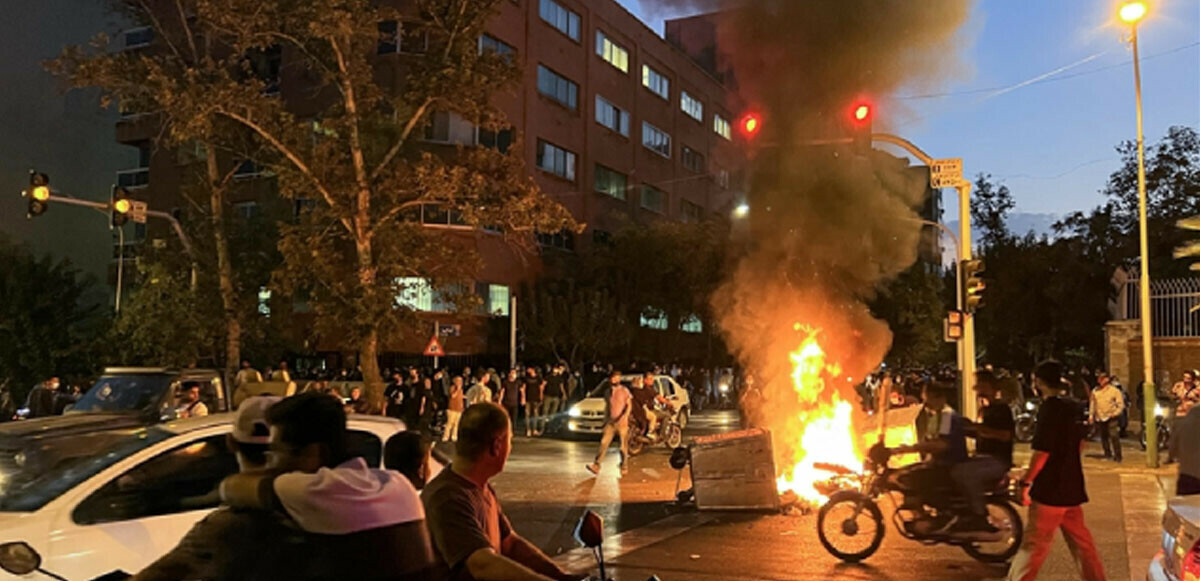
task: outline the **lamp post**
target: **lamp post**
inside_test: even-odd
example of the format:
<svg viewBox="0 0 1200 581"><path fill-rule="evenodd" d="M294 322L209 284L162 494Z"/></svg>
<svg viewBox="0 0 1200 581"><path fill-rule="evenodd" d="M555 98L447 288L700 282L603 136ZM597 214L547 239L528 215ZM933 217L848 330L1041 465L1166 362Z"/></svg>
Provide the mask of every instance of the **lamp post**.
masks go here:
<svg viewBox="0 0 1200 581"><path fill-rule="evenodd" d="M1143 385L1144 409L1143 431L1147 434L1147 465L1152 468L1158 465L1157 438L1153 437L1157 430L1154 409L1157 399L1153 372L1149 258L1148 248L1147 201L1145 178L1143 115L1138 42L1138 25L1148 12L1147 2L1136 0L1123 3L1118 12L1119 18L1130 26L1130 42L1132 47L1136 105L1138 180L1140 264L1139 290L1142 352L1144 381Z"/></svg>

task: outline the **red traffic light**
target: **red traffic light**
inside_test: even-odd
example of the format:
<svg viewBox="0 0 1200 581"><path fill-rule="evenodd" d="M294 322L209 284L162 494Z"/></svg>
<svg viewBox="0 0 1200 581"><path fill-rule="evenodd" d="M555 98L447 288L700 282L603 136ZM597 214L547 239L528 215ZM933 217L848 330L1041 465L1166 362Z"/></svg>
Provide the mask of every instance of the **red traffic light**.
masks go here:
<svg viewBox="0 0 1200 581"><path fill-rule="evenodd" d="M852 110L852 116L855 122L860 123L866 123L870 121L873 112L872 107L869 103L864 102L860 102L855 104Z"/></svg>
<svg viewBox="0 0 1200 581"><path fill-rule="evenodd" d="M743 117L740 124L740 129L743 135L748 138L752 138L761 130L762 124L761 118L756 113L750 113Z"/></svg>

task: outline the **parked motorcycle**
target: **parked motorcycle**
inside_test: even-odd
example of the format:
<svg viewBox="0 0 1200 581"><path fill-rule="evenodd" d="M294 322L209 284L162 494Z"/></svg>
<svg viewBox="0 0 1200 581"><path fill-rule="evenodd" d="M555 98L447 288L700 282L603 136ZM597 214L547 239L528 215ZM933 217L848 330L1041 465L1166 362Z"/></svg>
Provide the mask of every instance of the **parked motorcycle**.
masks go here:
<svg viewBox="0 0 1200 581"><path fill-rule="evenodd" d="M1168 420L1167 422L1168 414L1173 413L1170 401L1159 400L1155 406L1156 429L1158 445L1157 449L1160 453L1166 450L1169 445L1171 437L1171 430ZM1139 437L1142 451L1147 449L1147 435L1144 422Z"/></svg>
<svg viewBox="0 0 1200 581"><path fill-rule="evenodd" d="M1037 416L1040 409L1041 400L1037 398L1026 399L1023 405L1019 405L1013 404L1015 421L1014 430L1014 437L1018 442L1025 443L1031 442L1036 431Z"/></svg>
<svg viewBox="0 0 1200 581"><path fill-rule="evenodd" d="M40 573L48 578L63 581L69 581L63 577L42 568L42 559L39 553L26 542L9 542L0 545L0 567L5 571L14 575L21 576L36 572ZM118 570L103 575L91 581L119 581L130 578L131 574Z"/></svg>
<svg viewBox="0 0 1200 581"><path fill-rule="evenodd" d="M966 500L954 488L948 479L937 479L937 485L928 490L916 490L911 485L909 476L925 466L919 465L896 469L887 466L892 452L878 443L869 452L861 475L859 488L838 491L820 508L817 522L819 541L828 552L846 562L859 562L871 556L880 547L886 527L878 499L886 495L897 508L892 519L897 531L906 538L926 544L946 544L959 547L976 560L987 563L1004 563L1018 552L1023 536L1023 524L1016 507L1019 502L1019 487L1013 479L1005 477L986 498L988 520L999 532L987 535L946 532L952 522L968 510ZM848 469L844 475L853 474Z"/></svg>
<svg viewBox="0 0 1200 581"><path fill-rule="evenodd" d="M657 445L664 445L669 449L675 449L682 444L682 435L681 412L668 406L668 415L661 416L653 433L647 433L647 427L638 425L635 433L631 433L635 430L631 427L630 441L628 448L630 456L636 456L643 452L645 448Z"/></svg>

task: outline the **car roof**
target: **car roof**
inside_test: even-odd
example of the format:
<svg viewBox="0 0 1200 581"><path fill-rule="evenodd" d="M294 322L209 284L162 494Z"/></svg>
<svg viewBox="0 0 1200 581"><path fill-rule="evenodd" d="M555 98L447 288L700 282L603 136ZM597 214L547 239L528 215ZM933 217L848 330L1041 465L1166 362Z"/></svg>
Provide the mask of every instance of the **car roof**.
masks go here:
<svg viewBox="0 0 1200 581"><path fill-rule="evenodd" d="M225 412L203 416L173 420L156 426L176 434L182 434L232 423L237 412ZM399 420L386 416L359 414L349 414L347 418L348 422L357 425L369 424L384 427L391 426L399 430L403 425Z"/></svg>

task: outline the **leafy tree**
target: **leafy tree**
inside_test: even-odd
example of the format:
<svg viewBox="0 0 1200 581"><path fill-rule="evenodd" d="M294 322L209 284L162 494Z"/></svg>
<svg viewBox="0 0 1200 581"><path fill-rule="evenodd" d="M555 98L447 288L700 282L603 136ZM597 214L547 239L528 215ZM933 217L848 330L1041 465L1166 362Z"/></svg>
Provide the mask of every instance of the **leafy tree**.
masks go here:
<svg viewBox="0 0 1200 581"><path fill-rule="evenodd" d="M996 247L1010 241L1013 236L1007 227L1007 219L1015 205L1011 192L1005 184L994 184L990 175L979 174L976 178L971 195L971 214L973 225L981 230L981 243L984 248Z"/></svg>
<svg viewBox="0 0 1200 581"><path fill-rule="evenodd" d="M628 354L621 351L629 346L635 324L630 317L630 310L608 289L593 287L585 287L570 279L545 279L534 285L524 327L525 336L535 354L567 362L575 369L581 368L586 361L595 361Z"/></svg>
<svg viewBox="0 0 1200 581"><path fill-rule="evenodd" d="M892 347L886 360L895 367L916 367L931 366L942 362L951 349L944 341L942 322L947 309L943 297L944 280L926 264L919 262L886 284L872 304L872 313L886 321L893 334Z"/></svg>
<svg viewBox="0 0 1200 581"><path fill-rule="evenodd" d="M223 333L220 314L221 307L213 294L193 292L188 272L163 262L145 261L138 273L141 283L135 287L123 301L122 310L108 336L106 354L111 360L130 365L185 367L191 365L210 365L220 358Z"/></svg>
<svg viewBox="0 0 1200 581"><path fill-rule="evenodd" d="M85 277L67 260L56 261L47 256L35 257L27 247L16 245L6 238L0 239L0 302L0 383L7 381L16 401L22 401L27 390L35 383L51 376L86 376L92 373L95 362L92 358L97 337L102 333L108 320L105 307L95 301L95 281Z"/></svg>

